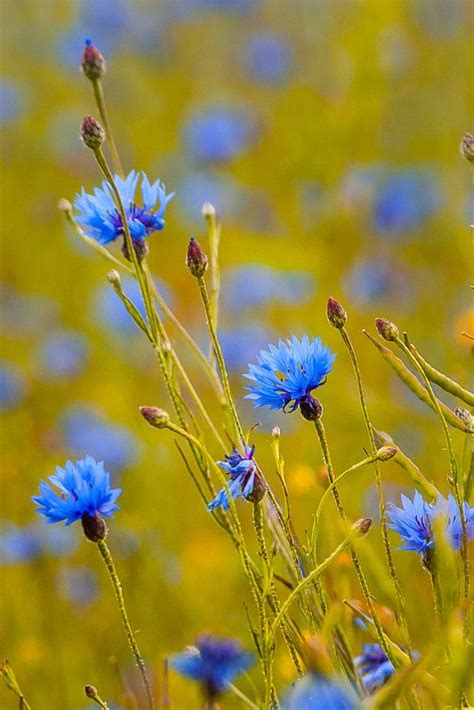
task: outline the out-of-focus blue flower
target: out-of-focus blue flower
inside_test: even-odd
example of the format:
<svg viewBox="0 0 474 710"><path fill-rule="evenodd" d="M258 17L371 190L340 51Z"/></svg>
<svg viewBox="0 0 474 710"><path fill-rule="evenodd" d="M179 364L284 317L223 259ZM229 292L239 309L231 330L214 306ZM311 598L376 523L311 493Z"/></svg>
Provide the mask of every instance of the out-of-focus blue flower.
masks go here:
<svg viewBox="0 0 474 710"><path fill-rule="evenodd" d="M286 341L280 340L277 347L269 344L268 350L262 350L257 357L257 365L249 364L249 374L244 375L252 384L248 387L249 393L245 398L253 400L254 406L259 407L266 406L272 409L282 409L286 411L293 411L308 400L313 390L322 384L327 374L331 371L335 356L327 347L323 345L320 338L311 339L306 335L300 340L294 336Z"/></svg>
<svg viewBox="0 0 474 710"><path fill-rule="evenodd" d="M3 361L0 365L0 411L8 411L13 409L18 406L22 402L25 392L25 384L23 376L15 366Z"/></svg>
<svg viewBox="0 0 474 710"><path fill-rule="evenodd" d="M38 539L33 530L27 527L23 527L10 523L4 523L0 528L0 561L4 564L11 564L19 562L29 561L34 559L41 553L41 546Z"/></svg>
<svg viewBox="0 0 474 710"><path fill-rule="evenodd" d="M362 685L366 692L370 694L374 693L378 688L385 684L395 671L394 667L379 644L365 644L363 648L363 654L354 658L354 664L360 676Z"/></svg>
<svg viewBox="0 0 474 710"><path fill-rule="evenodd" d="M269 84L276 85L280 84L288 77L292 65L293 57L291 48L286 37L280 34L269 32L255 34L247 40L246 55L246 62L251 75L257 80Z"/></svg>
<svg viewBox="0 0 474 710"><path fill-rule="evenodd" d="M33 497L33 501L38 504L38 512L45 517L48 524L65 521L66 527L85 516L94 518L98 515L106 517L113 517L113 512L120 508L116 503L122 489L112 489L110 485L110 474L105 471L103 463L97 463L92 457L88 457L75 463L67 461L64 468L57 467L55 474L49 476L49 484L43 481L40 484L40 495Z"/></svg>
<svg viewBox="0 0 474 710"><path fill-rule="evenodd" d="M36 524L33 529L41 547L42 554L49 554L58 557L65 557L74 551L78 544L79 538L61 526L47 526L40 524Z"/></svg>
<svg viewBox="0 0 474 710"><path fill-rule="evenodd" d="M360 308L377 304L381 301L393 301L404 306L415 304L415 296L413 287L401 265L394 265L393 260L381 258L366 258L362 257L353 263L345 277L347 291L352 303Z"/></svg>
<svg viewBox="0 0 474 710"><path fill-rule="evenodd" d="M265 324L253 321L246 321L232 328L222 328L219 333L221 345L226 365L229 371L240 373L254 356L256 352L264 348L268 342L275 338L275 332L268 328Z"/></svg>
<svg viewBox="0 0 474 710"><path fill-rule="evenodd" d="M361 702L350 688L341 681L313 673L310 673L295 683L282 705L283 710L356 710L362 707Z"/></svg>
<svg viewBox="0 0 474 710"><path fill-rule="evenodd" d="M94 409L86 405L71 404L66 410L62 418L62 427L68 447L79 457L89 454L98 460L104 461L107 467L114 472L119 471L130 466L138 454L138 446L134 435L124 427L109 423Z"/></svg>
<svg viewBox="0 0 474 710"><path fill-rule="evenodd" d="M40 333L50 328L58 319L59 310L56 302L46 296L38 294L24 294L16 291L11 284L5 283L0 285L0 309L2 316L0 324L2 329L7 335L22 338L31 334Z"/></svg>
<svg viewBox="0 0 474 710"><path fill-rule="evenodd" d="M172 655L169 660L170 666L183 676L200 682L209 698L215 697L227 689L230 683L249 668L254 662L254 655L245 651L235 639L219 638L212 635L201 635L194 646L189 647L182 653Z"/></svg>
<svg viewBox="0 0 474 710"><path fill-rule="evenodd" d="M39 350L39 359L43 369L47 373L52 376L66 379L78 374L83 369L88 353L88 344L85 336L81 333L69 330L58 330L50 333L41 344Z"/></svg>
<svg viewBox="0 0 474 710"><path fill-rule="evenodd" d="M285 271L262 265L249 263L230 268L223 275L223 304L226 309L233 313L272 302L288 305L300 304L307 301L313 296L315 289L315 280L312 274L302 271Z"/></svg>
<svg viewBox="0 0 474 710"><path fill-rule="evenodd" d="M144 172L140 174L133 170L124 180L115 174L115 180L127 217L127 222L133 240L141 240L156 231L162 230L164 226L164 216L168 202L172 199L175 193L167 194L165 186L157 179L152 185ZM93 195L86 193L84 188L75 198L74 207L77 211L76 219L82 226L87 234L101 244L106 244L123 235L123 227L121 218L113 198L112 190L107 182L103 181L101 188L95 188ZM142 205L137 204L135 198L138 182L141 176ZM160 207L155 209L158 202Z"/></svg>
<svg viewBox="0 0 474 710"><path fill-rule="evenodd" d="M441 206L441 196L433 177L428 172L411 170L395 174L382 183L376 193L373 208L373 219L375 229L381 234L391 238L397 238L406 232L417 228Z"/></svg>
<svg viewBox="0 0 474 710"><path fill-rule="evenodd" d="M7 124L16 120L21 114L25 106L25 98L24 91L20 84L7 78L0 79L0 124Z"/></svg>
<svg viewBox="0 0 474 710"><path fill-rule="evenodd" d="M57 581L60 594L74 605L83 606L90 604L98 598L99 594L99 586L95 574L85 566L77 566L60 569L58 576Z"/></svg>
<svg viewBox="0 0 474 710"><path fill-rule="evenodd" d="M264 484L259 475L257 469L254 459L254 446L249 446L245 445L243 456L238 450L234 448L232 454L226 456L224 461L218 461L217 463L229 476L229 491L233 499L235 499L241 496L248 500L259 500L262 496L265 489ZM222 488L208 506L210 511L220 507L226 512L229 508L229 501L226 489Z"/></svg>
<svg viewBox="0 0 474 710"><path fill-rule="evenodd" d="M448 540L454 549L459 549L462 535L460 513L457 503L451 493L447 500L441 495L435 504L427 503L417 489L412 500L405 495L401 495L402 507L398 507L390 502L387 508L387 516L390 521L389 527L401 535L403 543L400 549L412 551L425 556L428 550L434 546L433 529L433 522L437 517L442 516L446 519L446 531ZM470 540L474 538L474 508L470 508L468 503L464 500L463 507L467 525L467 533Z"/></svg>
<svg viewBox="0 0 474 710"><path fill-rule="evenodd" d="M202 206L206 201L210 201L216 208L220 216L227 221L237 220L242 213L246 195L244 188L233 178L227 175L216 175L206 171L198 172L188 171L179 186L179 192L181 196L180 205L181 209L190 223L194 223L196 219L202 218L201 212Z"/></svg>
<svg viewBox="0 0 474 710"><path fill-rule="evenodd" d="M468 11L469 5L462 3L450 3L438 2L434 3L429 0L416 0L412 6L412 11L417 24L427 33L437 39L446 40L450 40L463 29L467 27L469 23Z"/></svg>
<svg viewBox="0 0 474 710"><path fill-rule="evenodd" d="M193 156L195 160L202 163L228 161L240 155L255 141L257 133L255 120L246 109L230 105L212 107L191 116L184 124L183 133L187 149Z"/></svg>
<svg viewBox="0 0 474 710"><path fill-rule="evenodd" d="M105 329L119 335L126 336L128 342L131 335L140 336L140 332L121 300L110 286L106 284L98 289L91 305L91 318L100 325L101 330ZM123 290L133 302L142 316L146 319L146 313L139 285L132 276L123 276L121 280ZM173 295L168 285L161 280L155 278L154 282L158 290L170 306L173 301Z"/></svg>

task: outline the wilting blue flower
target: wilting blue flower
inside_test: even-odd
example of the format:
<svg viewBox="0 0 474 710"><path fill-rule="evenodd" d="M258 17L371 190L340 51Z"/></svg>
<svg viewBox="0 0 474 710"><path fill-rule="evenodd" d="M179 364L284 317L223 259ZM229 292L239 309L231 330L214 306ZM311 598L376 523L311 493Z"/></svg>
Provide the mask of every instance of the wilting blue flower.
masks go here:
<svg viewBox="0 0 474 710"><path fill-rule="evenodd" d="M256 122L246 109L230 105L224 105L209 108L190 117L184 125L184 138L189 150L197 162L220 161L228 161L238 156L250 145L255 141L256 133Z"/></svg>
<svg viewBox="0 0 474 710"><path fill-rule="evenodd" d="M239 642L233 639L219 638L212 635L201 635L194 646L189 647L182 653L172 655L169 660L171 667L183 676L200 682L208 698L213 698L225 691L235 678L247 670L254 662L254 655L243 650Z"/></svg>
<svg viewBox="0 0 474 710"><path fill-rule="evenodd" d="M254 454L254 446L249 446L245 445L243 456L235 447L231 455L226 455L225 460L216 462L230 477L228 487L233 500L241 496L253 502L260 500L265 492L265 485L257 470L255 462L253 458ZM209 502L208 509L211 511L221 506L225 512L229 509L229 501L226 489L222 488L217 494L213 501Z"/></svg>
<svg viewBox="0 0 474 710"><path fill-rule="evenodd" d="M306 335L300 340L294 336L285 342L280 339L278 346L270 345L268 350L262 350L257 357L257 365L249 364L249 374L244 375L252 384L247 388L250 393L246 395L247 399L253 400L256 407L268 406L272 409L282 409L286 411L293 411L310 399L312 390L323 384L325 376L331 371L335 356L327 347L323 345L320 338L311 339Z"/></svg>
<svg viewBox="0 0 474 710"><path fill-rule="evenodd" d="M164 216L168 202L172 199L174 193L166 194L165 186L157 179L152 185L144 172L140 174L133 170L124 180L115 174L115 181L127 216L127 220L132 239L139 241L156 231L162 230L164 226ZM93 195L86 193L84 189L75 197L74 206L77 211L77 219L89 236L101 244L106 244L123 235L123 229L122 220L114 201L112 191L108 183L104 181L101 188L95 187ZM142 204L137 204L135 197L140 176L141 182ZM158 201L160 206L156 209Z"/></svg>
<svg viewBox="0 0 474 710"><path fill-rule="evenodd" d="M102 463L97 463L91 456L74 463L68 460L64 468L57 467L56 474L49 476L49 481L55 488L43 481L40 484L40 496L33 497L33 501L38 504L38 512L45 517L48 524L64 521L67 526L86 516L93 518L97 516L113 517L113 512L120 508L116 503L122 489L112 489L110 485L110 475L106 472Z"/></svg>
<svg viewBox="0 0 474 710"><path fill-rule="evenodd" d="M25 390L25 385L24 380L19 370L14 366L7 363L0 363L0 411L8 411L20 404L23 398Z"/></svg>
<svg viewBox="0 0 474 710"><path fill-rule="evenodd" d="M297 681L284 701L282 705L283 710L354 710L362 707L361 703L350 687L344 685L341 681L310 672L308 675Z"/></svg>
<svg viewBox="0 0 474 710"><path fill-rule="evenodd" d="M260 33L250 37L247 44L247 64L250 71L254 78L262 82L274 85L280 84L288 76L292 62L292 52L287 39L283 36L276 33L266 32L268 33Z"/></svg>
<svg viewBox="0 0 474 710"><path fill-rule="evenodd" d="M354 658L354 664L360 676L363 688L370 694L371 694L385 683L392 675L395 671L394 667L379 644L365 644L363 648L363 654Z"/></svg>
<svg viewBox="0 0 474 710"><path fill-rule="evenodd" d="M390 502L387 509L387 516L390 521L389 527L401 535L403 543L400 549L412 551L425 556L428 550L434 546L433 529L433 522L439 516L446 517L446 531L448 540L454 549L459 549L461 544L462 532L459 508L454 497L450 493L447 500L441 495L435 504L426 503L419 491L415 491L413 500L401 494L402 507L398 507ZM463 502L463 507L466 520L468 539L474 539L474 508L470 508L467 502Z"/></svg>
<svg viewBox="0 0 474 710"><path fill-rule="evenodd" d="M49 375L61 378L69 378L79 373L82 369L85 363L88 352L88 344L84 335L78 332L67 330L58 330L50 333L40 345L39 354L39 358L43 368Z"/></svg>

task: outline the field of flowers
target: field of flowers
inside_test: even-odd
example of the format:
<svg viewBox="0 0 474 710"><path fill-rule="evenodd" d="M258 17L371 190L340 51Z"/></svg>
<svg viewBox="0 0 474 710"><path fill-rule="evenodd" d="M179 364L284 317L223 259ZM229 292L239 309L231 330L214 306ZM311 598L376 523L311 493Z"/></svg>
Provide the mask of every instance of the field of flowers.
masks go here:
<svg viewBox="0 0 474 710"><path fill-rule="evenodd" d="M0 324L1 495L0 500L0 710L158 710L239 709L322 710L460 708L474 706L472 442L474 395L469 389L473 336L469 225L474 221L471 63L472 5L463 0L2 0L0 98L2 165Z"/></svg>

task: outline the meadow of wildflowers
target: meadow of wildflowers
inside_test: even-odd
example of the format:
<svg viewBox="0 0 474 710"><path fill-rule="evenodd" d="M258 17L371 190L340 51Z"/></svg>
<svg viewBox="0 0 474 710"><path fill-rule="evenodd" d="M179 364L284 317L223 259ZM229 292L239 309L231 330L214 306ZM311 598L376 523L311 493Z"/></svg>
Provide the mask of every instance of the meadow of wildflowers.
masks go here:
<svg viewBox="0 0 474 710"><path fill-rule="evenodd" d="M474 626L472 596L474 394L468 389L473 336L468 242L473 200L474 140L467 128L470 5L462 0L343 0L277 0L50 0L43 2L5 0L0 94L3 170L0 401L2 416L2 490L0 515L1 625L0 709L142 710L240 708L298 710L461 708L474 706Z"/></svg>

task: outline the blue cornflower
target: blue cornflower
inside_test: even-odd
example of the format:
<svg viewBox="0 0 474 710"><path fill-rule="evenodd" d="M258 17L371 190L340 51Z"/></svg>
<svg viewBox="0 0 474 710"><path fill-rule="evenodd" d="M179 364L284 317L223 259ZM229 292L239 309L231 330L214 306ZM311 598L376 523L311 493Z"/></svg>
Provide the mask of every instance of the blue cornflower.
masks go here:
<svg viewBox="0 0 474 710"><path fill-rule="evenodd" d="M433 520L442 514L446 519L446 527L447 537L453 549L459 549L461 543L462 531L458 505L451 493L447 500L441 495L435 504L427 503L419 492L415 491L412 501L406 495L401 495L402 508L390 503L387 509L387 516L390 521L389 527L401 535L403 543L400 549L416 552L424 556L425 561L428 551L434 546L433 529ZM467 525L468 539L474 539L474 508L470 508L467 502L463 502L463 508Z"/></svg>
<svg viewBox="0 0 474 710"><path fill-rule="evenodd" d="M232 454L225 456L226 461L218 461L217 463L230 477L228 487L233 499L243 496L246 499L253 502L258 502L263 496L266 490L266 486L262 478L258 472L256 464L253 458L255 447L245 445L243 456L238 450L234 448ZM222 507L225 512L229 509L229 501L226 489L222 488L217 494L215 498L209 503L208 508L211 511L218 507Z"/></svg>
<svg viewBox="0 0 474 710"><path fill-rule="evenodd" d="M233 639L216 637L212 635L203 635L198 638L195 646L188 647L184 652L172 655L169 660L171 667L183 676L200 682L208 699L214 698L227 689L234 679L254 664L254 655L242 649L240 643Z"/></svg>
<svg viewBox="0 0 474 710"><path fill-rule="evenodd" d="M323 345L320 338L311 339L306 335L300 340L294 336L285 342L280 340L277 346L269 345L267 350L262 350L257 358L257 365L249 364L249 373L243 375L253 383L247 388L250 393L245 397L254 401L254 406L259 407L267 406L271 409L279 409L292 412L299 406L304 417L310 419L316 418L316 402L311 395L311 391L323 384L326 376L331 370L335 357L327 347Z"/></svg>
<svg viewBox="0 0 474 710"><path fill-rule="evenodd" d="M115 174L114 179L127 215L127 220L132 238L135 242L139 242L154 232L162 230L165 224L164 217L167 204L173 198L174 193L166 194L166 187L157 179L152 185L145 173L138 173L134 170L124 179ZM101 188L95 187L93 195L86 193L84 189L75 197L74 206L78 213L76 218L89 236L101 244L106 244L124 235L122 220L115 203L110 185L104 180ZM141 181L142 205L137 204L135 197L140 176ZM159 208L155 208L159 201Z"/></svg>
<svg viewBox="0 0 474 710"><path fill-rule="evenodd" d="M364 644L362 655L358 656L354 659L354 664L360 676L362 685L364 689L367 693L371 694L385 683L392 675L395 671L394 667L379 644Z"/></svg>
<svg viewBox="0 0 474 710"><path fill-rule="evenodd" d="M307 675L296 682L288 695L285 699L282 706L284 710L319 710L356 710L362 707L361 702L350 688L337 679L326 677L312 672Z"/></svg>
<svg viewBox="0 0 474 710"><path fill-rule="evenodd" d="M49 481L59 490L56 490L43 480L40 484L40 496L33 497L33 501L38 504L38 512L45 517L48 524L64 521L67 526L80 519L87 537L94 542L104 538L106 534L106 526L101 516L113 517L113 512L119 509L115 502L121 493L121 489L112 489L110 485L110 474L106 472L102 463L97 463L92 457L88 456L74 464L68 460L64 468L57 467L55 475L50 476Z"/></svg>

